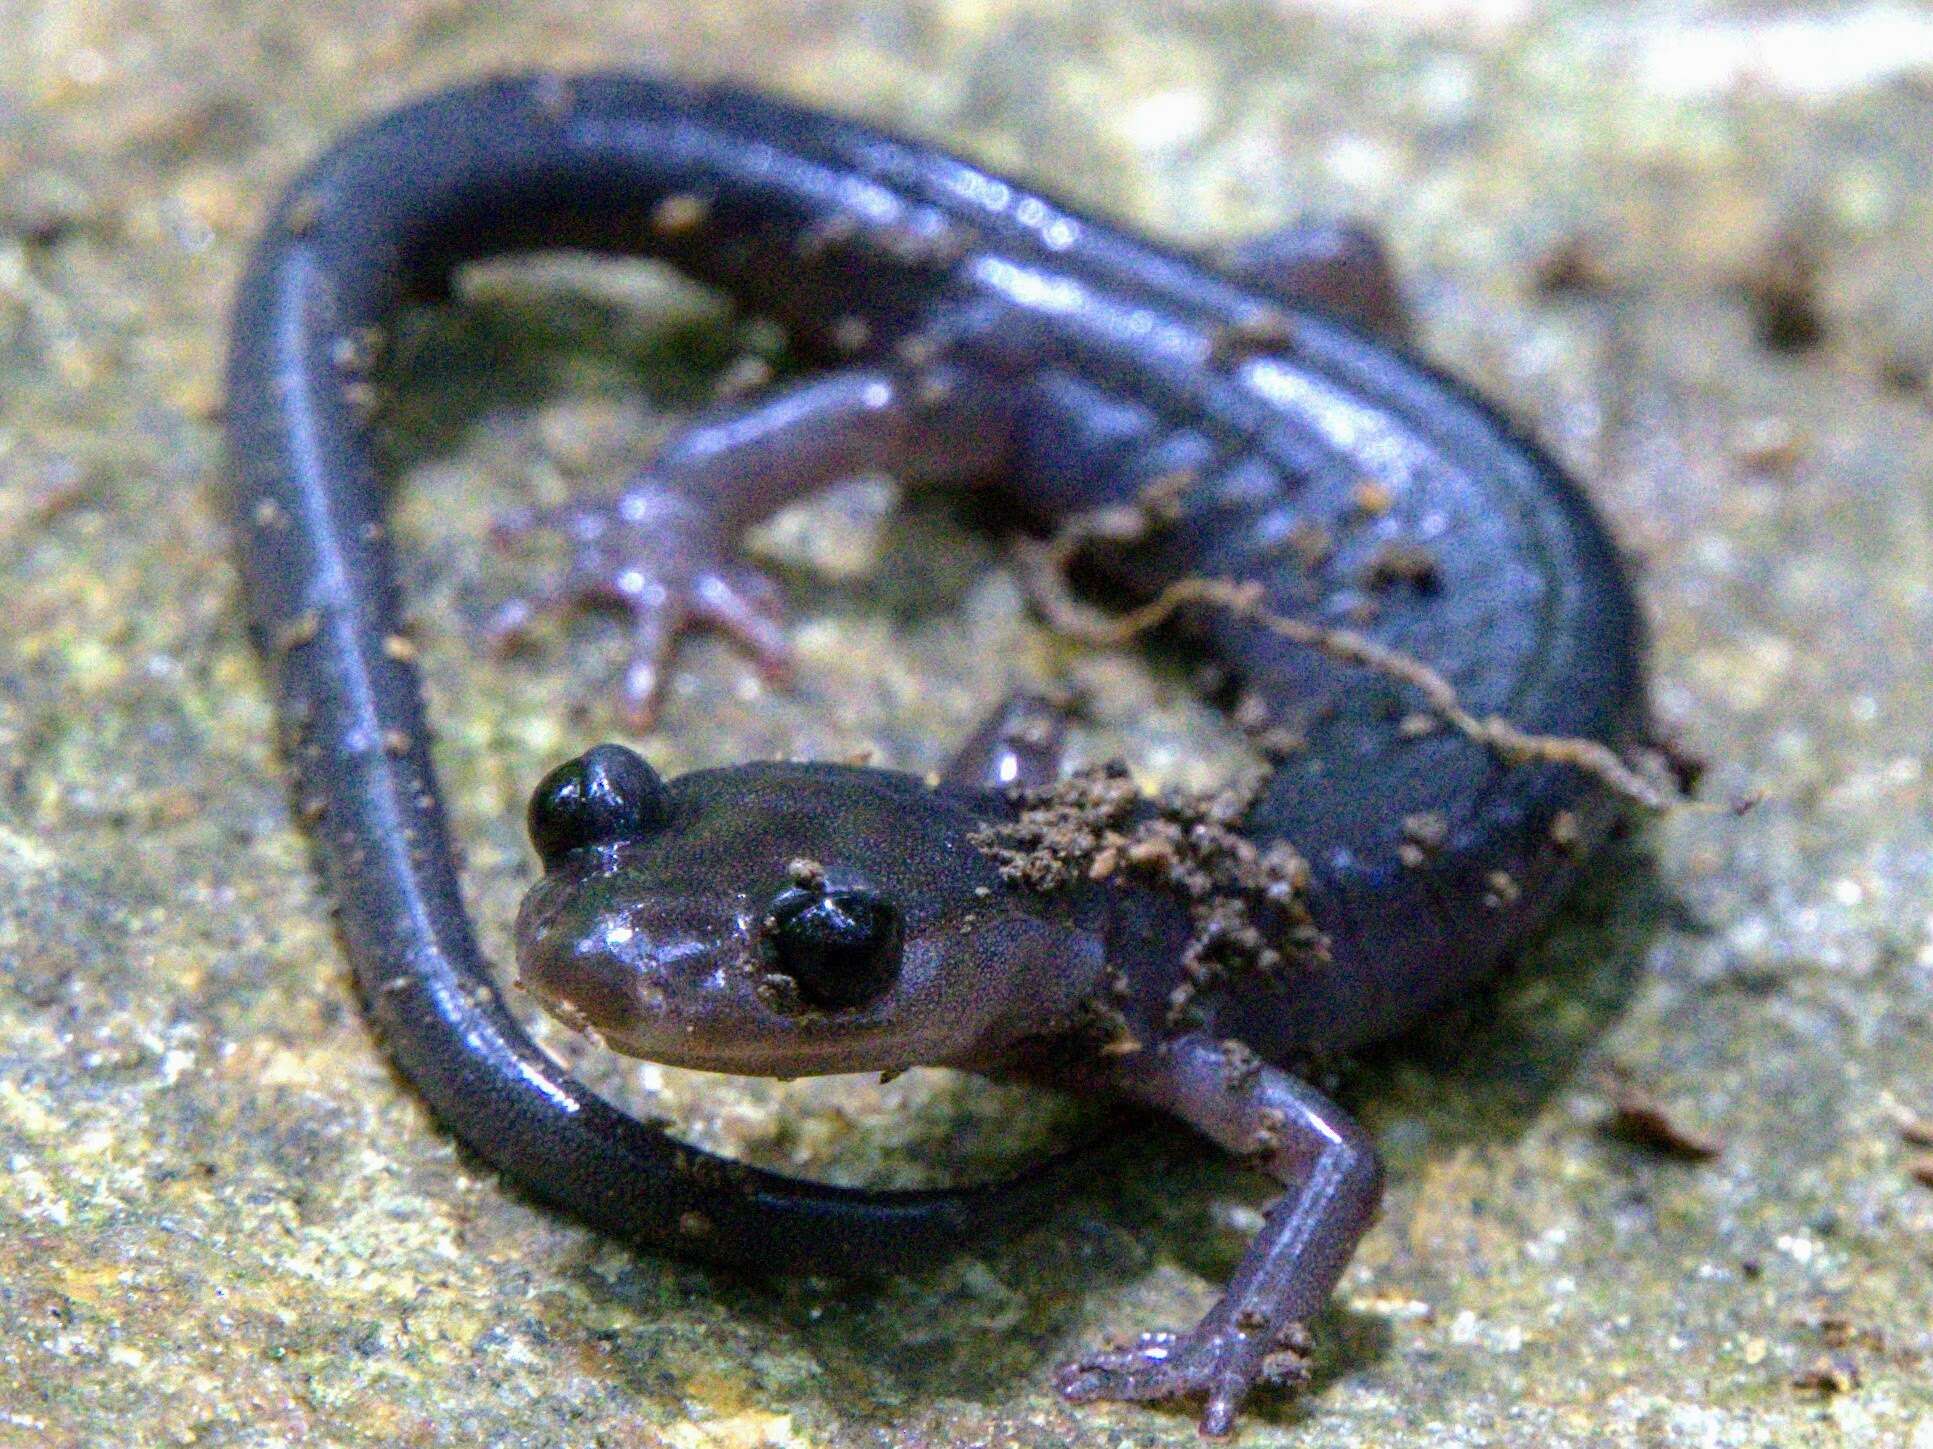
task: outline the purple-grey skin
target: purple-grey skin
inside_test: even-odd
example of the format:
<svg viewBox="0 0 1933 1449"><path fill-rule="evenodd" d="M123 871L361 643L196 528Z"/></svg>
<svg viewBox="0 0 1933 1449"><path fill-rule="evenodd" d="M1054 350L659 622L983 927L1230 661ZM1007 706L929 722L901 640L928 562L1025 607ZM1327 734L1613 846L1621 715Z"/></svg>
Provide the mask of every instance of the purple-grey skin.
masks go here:
<svg viewBox="0 0 1933 1449"><path fill-rule="evenodd" d="M1406 351L1395 291L1373 242L1349 228L1295 228L1215 260L1161 248L938 151L747 92L624 75L510 77L439 93L351 133L293 184L269 221L241 288L229 372L233 510L252 626L276 678L288 758L368 1010L397 1066L456 1135L513 1180L606 1231L760 1269L871 1269L924 1260L1031 1216L1065 1181L1055 1164L997 1187L882 1194L800 1182L717 1160L611 1108L534 1047L505 1007L465 919L399 606L371 437L367 373L404 305L441 299L461 263L541 247L652 254L773 318L833 370L698 419L612 504L563 514L576 562L555 593L498 619L513 634L541 608L596 595L630 610L638 641L625 706L647 715L680 630L701 622L734 632L776 673L789 662L774 592L732 555L741 530L789 500L862 469L993 493L1036 526L1140 498L1157 481L1183 479L1171 524L1092 559L1096 576L1131 601L1187 574L1256 580L1278 614L1354 626L1440 672L1474 714L1623 749L1643 736L1643 635L1615 552L1579 490L1495 411ZM1461 734L1404 727L1417 702L1392 682L1212 612L1188 622L1193 642L1302 740L1233 825L1259 850L1290 842L1310 863L1303 902L1328 943L1329 964L1277 981L1237 972L1205 983L1179 1017L1168 1007L1195 924L1175 892L1130 871L1046 891L1004 876L980 832L1015 819L1014 787L1045 783L1059 758L1054 724L1028 701L971 740L942 783L848 766L757 763L662 780L631 751L602 745L550 775L532 802L532 835L546 868L518 919L520 971L537 996L617 1049L682 1065L788 1075L940 1063L1108 1094L1174 1113L1284 1187L1219 1303L1196 1327L1069 1365L1058 1383L1074 1400L1203 1397L1202 1429L1226 1433L1251 1387L1294 1376L1286 1346L1328 1297L1378 1206L1381 1168L1359 1128L1282 1065L1391 1033L1473 982L1547 916L1617 812L1601 780L1559 763L1507 765ZM1088 1027L1103 996L1139 1050L1100 1052Z"/></svg>

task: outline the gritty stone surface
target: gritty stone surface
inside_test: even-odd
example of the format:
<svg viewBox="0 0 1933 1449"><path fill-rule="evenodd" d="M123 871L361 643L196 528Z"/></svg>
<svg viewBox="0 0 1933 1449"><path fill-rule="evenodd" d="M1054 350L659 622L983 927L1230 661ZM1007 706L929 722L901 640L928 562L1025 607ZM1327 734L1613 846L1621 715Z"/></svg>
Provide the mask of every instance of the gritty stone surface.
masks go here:
<svg viewBox="0 0 1933 1449"><path fill-rule="evenodd" d="M281 788L263 679L244 639L218 506L223 316L251 227L282 180L340 129L390 101L493 68L618 63L739 77L933 137L1182 241L1214 244L1314 209L1373 217L1408 277L1427 349L1518 413L1585 477L1635 559L1655 633L1658 712L1709 765L1707 797L1765 796L1749 814L1683 812L1652 827L1504 983L1408 1040L1352 1065L1338 1087L1386 1146L1391 1198L1319 1330L1313 1390L1245 1418L1243 1444L1933 1444L1933 1203L1912 1122L1933 1110L1933 906L1926 743L1933 614L1933 195L1933 18L1907 5L1342 4L1125 1L666 5L9 0L0 19L0 1129L0 1444L1191 1445L1187 1412L1057 1403L1050 1366L1104 1334L1186 1321L1208 1304L1267 1200L1266 1187L1165 1128L1119 1145L1055 1217L1021 1240L879 1284L754 1283L607 1243L517 1197L437 1131L365 1030ZM468 889L495 958L531 864L517 831L523 793L549 763L619 729L609 689L621 640L608 621L561 626L509 661L480 647L480 621L545 562L487 548L493 511L616 483L745 347L762 345L705 298L646 269L542 262L479 271L457 309L416 323L392 416L397 522ZM1124 753L1146 780L1208 785L1242 759L1231 732L1166 669L1057 642L1024 609L999 544L871 484L773 526L758 545L788 582L804 679L774 693L723 645L690 646L652 756L668 770L776 753L928 767L1013 682L1075 680L1095 699L1085 756ZM767 1164L871 1183L994 1172L1073 1130L1061 1105L942 1076L768 1085L588 1062L603 1082L705 1142ZM1701 1163L1604 1130L1633 1083L1656 1110L1722 1149Z"/></svg>

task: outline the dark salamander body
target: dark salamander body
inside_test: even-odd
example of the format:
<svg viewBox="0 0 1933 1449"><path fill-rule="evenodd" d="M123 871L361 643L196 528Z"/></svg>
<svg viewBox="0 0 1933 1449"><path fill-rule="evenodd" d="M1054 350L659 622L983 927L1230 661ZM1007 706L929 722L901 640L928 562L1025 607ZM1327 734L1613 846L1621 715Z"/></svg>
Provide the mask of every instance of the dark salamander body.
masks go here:
<svg viewBox="0 0 1933 1449"><path fill-rule="evenodd" d="M610 507L572 510L573 575L548 603L599 593L631 609L639 642L626 699L645 716L677 633L692 621L724 626L780 667L785 647L768 591L730 553L739 530L794 497L861 469L994 491L1042 524L1163 497L1162 523L1085 561L1129 600L1188 575L1258 581L1273 613L1357 630L1442 674L1473 715L1620 749L1639 741L1644 714L1641 628L1614 550L1576 487L1487 405L1409 354L1374 244L1338 228L1292 230L1213 263L1154 246L932 149L754 94L628 75L492 80L429 97L351 134L293 184L268 223L240 291L229 375L234 516L253 627L275 675L298 806L312 822L367 1008L400 1068L462 1141L532 1191L605 1230L759 1268L870 1268L925 1258L1026 1214L1053 1191L1052 1169L991 1189L880 1194L801 1183L718 1161L610 1108L536 1050L505 1009L464 916L397 594L371 441L369 371L402 307L443 296L455 267L486 256L562 247L660 257L780 322L828 371L694 421ZM630 751L604 745L551 774L532 803L532 835L547 868L518 921L522 978L548 1007L625 1051L689 1065L787 1074L945 1064L1110 1092L1174 1112L1279 1178L1285 1189L1217 1307L1194 1329L1070 1366L1060 1384L1072 1398L1206 1396L1204 1428L1225 1431L1250 1386L1293 1376L1292 1330L1327 1298L1377 1205L1380 1171L1363 1134L1283 1064L1391 1032L1468 984L1547 915L1615 813L1599 778L1559 762L1508 763L1461 732L1417 726L1418 701L1400 682L1286 640L1242 614L1203 608L1186 627L1278 727L1301 740L1237 806L1188 817L1094 773L1056 792L1054 723L1024 700L973 739L938 786L891 772L806 764L737 766L664 781Z"/></svg>

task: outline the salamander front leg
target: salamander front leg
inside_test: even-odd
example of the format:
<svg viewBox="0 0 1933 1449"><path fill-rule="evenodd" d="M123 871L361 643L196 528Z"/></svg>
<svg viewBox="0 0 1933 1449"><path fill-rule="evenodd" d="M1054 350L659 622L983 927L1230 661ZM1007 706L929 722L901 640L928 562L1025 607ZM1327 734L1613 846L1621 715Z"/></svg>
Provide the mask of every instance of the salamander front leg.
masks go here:
<svg viewBox="0 0 1933 1449"><path fill-rule="evenodd" d="M1098 1354L1062 1368L1057 1386L1069 1400L1160 1400L1197 1394L1206 1397L1200 1425L1204 1434L1226 1434L1249 1391L1258 1384L1298 1380L1301 1363L1288 1349L1302 1325L1325 1303L1379 1207L1382 1184L1381 1163L1364 1133L1330 1101L1286 1073L1263 1064L1242 1045L1189 1034L1115 1066L1113 1085L1130 1098L1177 1115L1231 1152L1248 1158L1283 1183L1285 1192L1274 1204L1219 1301L1197 1325L1186 1332L1145 1334L1133 1349Z"/></svg>
<svg viewBox="0 0 1933 1449"><path fill-rule="evenodd" d="M788 503L865 471L886 472L909 482L968 481L985 476L1005 461L1008 423L996 390L951 372L913 376L886 369L856 369L815 378L705 415L677 434L617 498L513 515L499 522L498 537L507 541L546 528L566 537L572 557L561 579L538 595L505 603L487 630L500 646L521 640L540 615L591 602L628 612L633 628L632 658L622 687L624 709L634 727L647 728L655 716L671 656L682 633L699 625L721 630L745 645L766 674L782 678L792 666L778 588L735 554L741 531Z"/></svg>
<svg viewBox="0 0 1933 1449"><path fill-rule="evenodd" d="M1012 694L963 742L941 775L945 784L992 790L1047 788L1058 779L1064 762L1068 721L1066 707L1040 694L1023 691Z"/></svg>

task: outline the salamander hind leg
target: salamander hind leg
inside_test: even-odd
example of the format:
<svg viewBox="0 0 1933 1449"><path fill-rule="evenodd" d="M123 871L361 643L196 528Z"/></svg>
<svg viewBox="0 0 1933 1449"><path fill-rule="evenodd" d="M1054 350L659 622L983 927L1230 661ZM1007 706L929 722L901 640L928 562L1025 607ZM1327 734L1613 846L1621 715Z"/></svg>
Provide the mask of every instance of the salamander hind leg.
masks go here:
<svg viewBox="0 0 1933 1449"><path fill-rule="evenodd" d="M523 640L541 615L584 605L612 606L629 614L632 630L631 657L621 689L628 722L641 729L653 722L670 659L680 635L695 627L713 627L745 646L767 677L784 680L792 668L792 651L783 627L778 586L757 569L733 559L701 507L647 475L607 505L579 503L509 515L497 522L495 533L506 544L538 531L555 531L567 540L571 556L560 577L539 592L505 601L486 626L492 642L505 649Z"/></svg>
<svg viewBox="0 0 1933 1449"><path fill-rule="evenodd" d="M559 533L568 543L570 557L560 576L540 592L507 600L490 619L486 633L503 649L523 641L541 616L588 604L616 608L630 616L632 643L621 691L626 719L637 728L647 728L654 719L672 654L681 635L697 626L718 629L745 647L768 678L785 679L792 668L792 649L784 631L779 587L759 570L737 560L707 508L653 473L646 473L607 503L578 503L511 514L499 520L494 533L505 544L542 530Z"/></svg>
<svg viewBox="0 0 1933 1449"><path fill-rule="evenodd" d="M1366 330L1401 342L1411 334L1410 313L1383 243L1372 230L1352 222L1311 220L1288 225L1236 244L1221 255L1218 265L1231 276L1292 305L1316 305L1346 318Z"/></svg>
<svg viewBox="0 0 1933 1449"><path fill-rule="evenodd" d="M1063 1367L1057 1381L1061 1393L1073 1401L1203 1398L1202 1432L1227 1434L1246 1396L1258 1385L1296 1383L1302 1378L1300 1347L1308 1320L1326 1302L1381 1202L1382 1169L1373 1147L1351 1119L1313 1090L1236 1043L1190 1034L1125 1060L1114 1072L1114 1085L1128 1097L1176 1114L1232 1153L1244 1156L1284 1184L1285 1192L1273 1205L1218 1303L1191 1330L1145 1334L1132 1348L1096 1354Z"/></svg>
<svg viewBox="0 0 1933 1449"><path fill-rule="evenodd" d="M855 369L826 375L703 415L678 434L615 499L514 515L499 522L498 534L507 541L544 529L564 535L571 557L561 577L543 592L504 603L487 628L499 646L525 637L540 616L589 603L619 608L631 619L633 640L621 696L632 725L646 728L655 717L672 655L682 634L698 626L718 629L743 644L769 677L784 678L793 665L777 585L735 555L742 530L798 498L865 471L883 471L913 482L976 476L1003 456L1004 420L988 404L989 390L959 382L946 388L887 370Z"/></svg>

